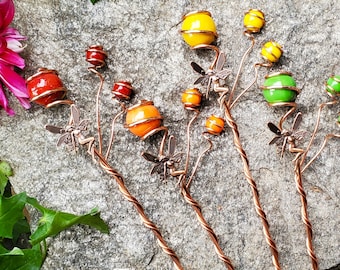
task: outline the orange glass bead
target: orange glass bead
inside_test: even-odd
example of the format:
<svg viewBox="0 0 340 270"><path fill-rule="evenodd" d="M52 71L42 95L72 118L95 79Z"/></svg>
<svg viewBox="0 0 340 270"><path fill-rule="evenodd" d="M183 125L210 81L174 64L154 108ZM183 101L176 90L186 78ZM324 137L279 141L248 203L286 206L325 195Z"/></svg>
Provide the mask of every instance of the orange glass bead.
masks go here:
<svg viewBox="0 0 340 270"><path fill-rule="evenodd" d="M198 89L196 88L189 88L191 89L186 89L182 95L182 102L184 105L185 109L191 110L195 109L200 106L202 97L202 95Z"/></svg>
<svg viewBox="0 0 340 270"><path fill-rule="evenodd" d="M224 128L225 121L223 118L215 116L216 115L211 115L206 121L205 126L207 130L207 132L213 135L220 135L222 132Z"/></svg>
<svg viewBox="0 0 340 270"><path fill-rule="evenodd" d="M129 129L130 132L137 136L141 137L142 140L158 132L159 131L167 129L162 126L162 120L163 118L157 108L154 106L152 101L142 100L139 103L127 109L125 127Z"/></svg>

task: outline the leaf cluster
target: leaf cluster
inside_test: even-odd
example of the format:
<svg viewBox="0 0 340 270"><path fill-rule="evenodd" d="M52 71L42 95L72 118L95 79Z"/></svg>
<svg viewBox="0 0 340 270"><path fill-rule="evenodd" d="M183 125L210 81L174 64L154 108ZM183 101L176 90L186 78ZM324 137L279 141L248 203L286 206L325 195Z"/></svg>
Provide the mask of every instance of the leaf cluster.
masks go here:
<svg viewBox="0 0 340 270"><path fill-rule="evenodd" d="M30 197L24 192L15 194L8 178L14 174L8 162L0 161L0 269L5 270L36 270L40 269L46 256L46 238L56 235L62 231L67 229L74 225L81 224L88 225L104 233L109 233L109 229L106 223L100 217L100 213L97 208L92 209L89 213L82 215L76 215L69 213L54 210L43 207L35 198ZM35 230L31 232L30 219L26 206L29 205L40 212L41 216Z"/></svg>

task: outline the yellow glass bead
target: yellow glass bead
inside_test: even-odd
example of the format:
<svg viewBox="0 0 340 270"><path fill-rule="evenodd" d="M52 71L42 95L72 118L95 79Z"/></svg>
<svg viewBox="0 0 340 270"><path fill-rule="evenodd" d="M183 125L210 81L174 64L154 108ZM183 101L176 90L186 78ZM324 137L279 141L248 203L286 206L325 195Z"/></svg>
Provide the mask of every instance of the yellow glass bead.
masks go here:
<svg viewBox="0 0 340 270"><path fill-rule="evenodd" d="M265 21L264 14L263 12L257 9L250 9L249 11L245 13L244 20L244 27L245 27L247 32L252 33L256 33L260 32L261 28L265 25Z"/></svg>
<svg viewBox="0 0 340 270"><path fill-rule="evenodd" d="M206 11L197 11L195 12L191 12L183 16L181 33L184 40L188 45L193 47L202 44L206 44L208 45L215 41L217 37L216 26L210 12Z"/></svg>
<svg viewBox="0 0 340 270"><path fill-rule="evenodd" d="M157 108L154 106L152 101L142 100L137 104L127 109L125 127L128 128L131 133L144 139L149 136L157 132L162 129L161 122L163 118Z"/></svg>
<svg viewBox="0 0 340 270"><path fill-rule="evenodd" d="M223 118L213 115L211 115L206 121L205 126L207 130L207 132L213 135L220 135L222 132L224 128L225 121Z"/></svg>
<svg viewBox="0 0 340 270"><path fill-rule="evenodd" d="M280 57L281 57L283 51L281 45L276 42L272 41L268 41L270 42L265 43L263 47L262 46L261 54L265 59L272 63L277 62L278 62Z"/></svg>
<svg viewBox="0 0 340 270"><path fill-rule="evenodd" d="M182 95L182 103L183 103L185 108L189 110L192 110L200 106L202 97L202 95L198 89L196 88L189 88L191 89L186 89Z"/></svg>

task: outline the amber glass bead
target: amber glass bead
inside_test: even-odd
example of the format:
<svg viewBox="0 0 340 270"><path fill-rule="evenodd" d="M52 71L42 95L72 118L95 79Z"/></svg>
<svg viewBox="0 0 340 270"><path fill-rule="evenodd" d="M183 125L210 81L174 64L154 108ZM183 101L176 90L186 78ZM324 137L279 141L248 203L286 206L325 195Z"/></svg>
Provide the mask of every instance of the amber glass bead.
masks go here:
<svg viewBox="0 0 340 270"><path fill-rule="evenodd" d="M212 116L208 117L205 123L205 125L207 132L213 135L220 135L224 129L225 120L222 118L214 115L210 115Z"/></svg>
<svg viewBox="0 0 340 270"><path fill-rule="evenodd" d="M268 41L270 42L266 42L262 48L261 53L262 57L264 58L271 63L278 62L282 54L282 49L281 45L276 42L272 41Z"/></svg>
<svg viewBox="0 0 340 270"><path fill-rule="evenodd" d="M198 89L196 88L191 88L185 90L182 95L182 103L183 103L185 108L191 110L195 109L200 106L202 97L202 95Z"/></svg>
<svg viewBox="0 0 340 270"><path fill-rule="evenodd" d="M31 101L43 106L47 108L59 103L59 101L63 99L66 93L66 89L65 89L61 80L58 75L57 71L44 68L40 68L37 73L33 75L26 80L27 88L29 95Z"/></svg>
<svg viewBox="0 0 340 270"><path fill-rule="evenodd" d="M107 57L107 53L104 51L102 46L100 45L91 45L86 51L86 61L88 62L97 68L100 68L104 66L105 64L105 60Z"/></svg>
<svg viewBox="0 0 340 270"><path fill-rule="evenodd" d="M157 108L154 106L152 101L142 100L137 104L127 109L125 127L128 128L131 133L144 139L156 133L164 128L161 126L163 118Z"/></svg>
<svg viewBox="0 0 340 270"><path fill-rule="evenodd" d="M263 12L259 10L255 9L250 9L249 11L245 13L244 20L244 27L245 27L247 32L250 33L256 33L260 32L261 28L265 25L265 20Z"/></svg>
<svg viewBox="0 0 340 270"><path fill-rule="evenodd" d="M132 92L132 88L133 90L131 83L127 81L120 81L113 84L112 92L115 98L119 100L126 100L130 99Z"/></svg>
<svg viewBox="0 0 340 270"><path fill-rule="evenodd" d="M211 13L207 11L198 11L194 12L191 12L183 16L182 23L181 33L184 40L189 46L193 47L199 45L204 44L208 45L215 41L217 37L216 25L214 21L211 16Z"/></svg>

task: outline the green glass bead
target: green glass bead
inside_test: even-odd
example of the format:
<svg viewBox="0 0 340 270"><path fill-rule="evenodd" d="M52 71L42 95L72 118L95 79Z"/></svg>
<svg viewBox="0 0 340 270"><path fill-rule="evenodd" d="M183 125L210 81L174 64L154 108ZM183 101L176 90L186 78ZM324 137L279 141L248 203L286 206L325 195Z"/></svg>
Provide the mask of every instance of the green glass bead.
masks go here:
<svg viewBox="0 0 340 270"><path fill-rule="evenodd" d="M329 78L326 83L326 89L329 93L334 94L340 94L340 76L338 75L336 75Z"/></svg>
<svg viewBox="0 0 340 270"><path fill-rule="evenodd" d="M290 73L286 72L287 73L276 73L267 76L263 87L262 87L265 100L269 103L288 102L293 102L296 97L298 92L296 89L296 82L292 77Z"/></svg>

